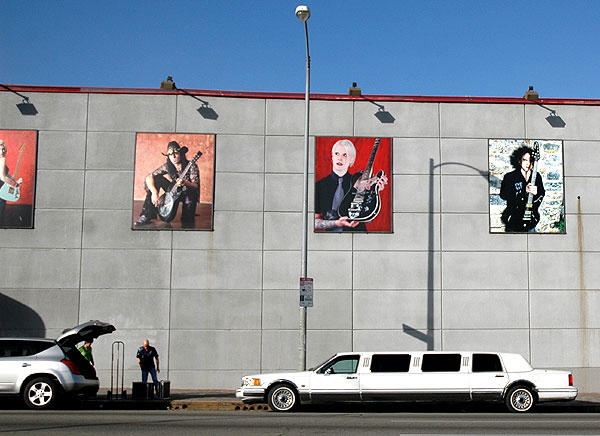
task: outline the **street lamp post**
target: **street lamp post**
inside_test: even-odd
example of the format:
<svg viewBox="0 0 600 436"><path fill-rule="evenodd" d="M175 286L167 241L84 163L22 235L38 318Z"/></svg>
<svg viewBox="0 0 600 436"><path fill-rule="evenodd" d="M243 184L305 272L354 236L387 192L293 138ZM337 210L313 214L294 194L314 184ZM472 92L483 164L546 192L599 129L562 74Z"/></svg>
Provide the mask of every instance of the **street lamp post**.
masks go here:
<svg viewBox="0 0 600 436"><path fill-rule="evenodd" d="M308 27L307 22L310 17L310 10L308 6L301 5L296 8L295 13L298 18L304 23L306 46L306 75L305 98L305 120L304 143L304 188L302 213L303 217L302 238L302 257L301 278L305 280L308 276L308 225L309 221L308 216L308 196L309 182L308 178L309 160L309 125L310 103L309 92L310 94L310 59L309 50ZM303 305L300 309L299 366L300 370L306 370L306 341L307 319L307 307Z"/></svg>

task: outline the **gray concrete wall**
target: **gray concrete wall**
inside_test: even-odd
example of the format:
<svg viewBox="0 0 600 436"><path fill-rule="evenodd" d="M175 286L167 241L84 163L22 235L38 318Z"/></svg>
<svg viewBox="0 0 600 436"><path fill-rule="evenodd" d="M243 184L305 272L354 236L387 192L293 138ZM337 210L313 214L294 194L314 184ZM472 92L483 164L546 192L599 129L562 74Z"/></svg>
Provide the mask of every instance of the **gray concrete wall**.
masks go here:
<svg viewBox="0 0 600 436"><path fill-rule="evenodd" d="M201 96L219 114L216 120L202 118L197 110L202 103L186 95L26 92L39 114L22 116L15 106L22 98L8 92L0 92L0 129L39 130L35 230L0 229L0 334L54 337L65 328L93 318L113 322L118 331L95 342L94 351L102 386L110 386L111 342L125 341L127 387L140 375L133 355L143 339L148 337L161 353L163 377L171 380L172 388L235 389L244 373L298 368L298 281L300 269L304 100ZM337 351L387 349L469 349L519 352L537 367L572 368L581 391L600 391L600 268L599 174L600 148L600 107L568 105L554 107L567 125L553 129L546 120L549 111L536 105L487 103L384 102L395 123L381 123L374 115L378 107L366 101L338 101L334 99L311 102L311 148L314 136L381 136L393 138L393 234L309 234L309 275L315 279L315 307L308 309L308 365L315 364ZM216 172L213 232L131 231L135 136L138 132L216 133ZM490 234L488 224L488 138L539 138L564 140L567 235Z"/></svg>

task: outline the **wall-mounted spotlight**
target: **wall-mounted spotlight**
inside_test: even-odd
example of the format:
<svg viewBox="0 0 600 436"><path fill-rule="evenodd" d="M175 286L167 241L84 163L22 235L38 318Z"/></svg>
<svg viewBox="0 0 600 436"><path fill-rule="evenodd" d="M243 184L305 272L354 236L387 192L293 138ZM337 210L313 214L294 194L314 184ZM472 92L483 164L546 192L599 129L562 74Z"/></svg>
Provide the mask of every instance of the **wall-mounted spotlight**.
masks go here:
<svg viewBox="0 0 600 436"><path fill-rule="evenodd" d="M173 80L172 76L168 76L167 79L161 82L160 89L168 90L172 90L176 88L175 83Z"/></svg>
<svg viewBox="0 0 600 436"><path fill-rule="evenodd" d="M528 90L526 92L523 96L524 99L531 101L538 100L539 98L539 93L533 90L534 87L533 86L529 86Z"/></svg>
<svg viewBox="0 0 600 436"><path fill-rule="evenodd" d="M353 86L349 88L348 95L353 96L361 96L362 94L361 88L358 88L356 82L353 82L352 85Z"/></svg>

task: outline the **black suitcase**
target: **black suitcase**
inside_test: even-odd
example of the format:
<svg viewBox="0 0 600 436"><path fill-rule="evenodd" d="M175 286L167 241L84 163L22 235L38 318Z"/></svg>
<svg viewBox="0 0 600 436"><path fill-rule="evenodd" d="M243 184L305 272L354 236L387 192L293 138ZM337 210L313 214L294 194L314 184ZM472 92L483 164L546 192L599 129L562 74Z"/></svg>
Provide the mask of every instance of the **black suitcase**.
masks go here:
<svg viewBox="0 0 600 436"><path fill-rule="evenodd" d="M137 400L149 400L154 399L154 387L153 383L133 382L132 389L132 399Z"/></svg>
<svg viewBox="0 0 600 436"><path fill-rule="evenodd" d="M161 380L159 383L159 387L158 398L161 399L169 399L170 397L170 381L166 380Z"/></svg>

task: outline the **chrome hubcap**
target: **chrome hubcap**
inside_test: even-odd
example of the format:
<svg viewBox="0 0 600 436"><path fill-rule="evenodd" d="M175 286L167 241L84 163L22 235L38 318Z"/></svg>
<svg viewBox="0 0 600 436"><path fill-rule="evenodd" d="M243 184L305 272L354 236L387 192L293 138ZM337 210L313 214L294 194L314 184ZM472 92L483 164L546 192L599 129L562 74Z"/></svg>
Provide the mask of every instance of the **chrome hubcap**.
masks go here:
<svg viewBox="0 0 600 436"><path fill-rule="evenodd" d="M279 389L273 393L273 401L274 405L277 409L282 410L288 409L293 406L294 400L294 394L288 389L283 388Z"/></svg>
<svg viewBox="0 0 600 436"><path fill-rule="evenodd" d="M39 382L34 385L30 388L28 397L30 402L38 406L42 406L47 404L51 401L53 393L52 394L52 389L48 384L43 382Z"/></svg>
<svg viewBox="0 0 600 436"><path fill-rule="evenodd" d="M528 391L520 389L514 392L512 398L512 403L515 409L520 410L526 410L530 408L532 404L532 400L531 396Z"/></svg>

